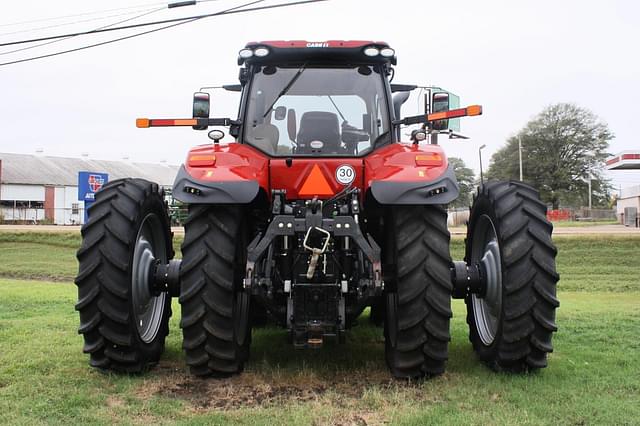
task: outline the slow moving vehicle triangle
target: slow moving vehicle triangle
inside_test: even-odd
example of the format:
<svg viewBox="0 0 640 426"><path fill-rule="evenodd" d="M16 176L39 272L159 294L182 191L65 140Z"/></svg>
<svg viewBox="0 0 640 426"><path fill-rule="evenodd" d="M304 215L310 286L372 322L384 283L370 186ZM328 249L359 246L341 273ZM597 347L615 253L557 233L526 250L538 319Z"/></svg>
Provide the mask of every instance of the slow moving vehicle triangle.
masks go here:
<svg viewBox="0 0 640 426"><path fill-rule="evenodd" d="M333 189L330 186L326 178L320 169L319 164L314 164L313 168L308 176L299 192L299 195L304 196L314 196L333 195L334 193Z"/></svg>

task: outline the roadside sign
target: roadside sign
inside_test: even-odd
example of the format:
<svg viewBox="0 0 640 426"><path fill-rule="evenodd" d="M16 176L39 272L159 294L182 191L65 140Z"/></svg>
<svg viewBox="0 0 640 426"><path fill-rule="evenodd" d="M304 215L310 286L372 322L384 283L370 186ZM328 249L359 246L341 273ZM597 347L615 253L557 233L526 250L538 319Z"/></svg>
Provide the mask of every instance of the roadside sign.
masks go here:
<svg viewBox="0 0 640 426"><path fill-rule="evenodd" d="M88 219L88 209L95 200L95 193L99 191L108 181L108 174L95 172L82 171L78 173L78 201L84 201L84 223L86 223Z"/></svg>

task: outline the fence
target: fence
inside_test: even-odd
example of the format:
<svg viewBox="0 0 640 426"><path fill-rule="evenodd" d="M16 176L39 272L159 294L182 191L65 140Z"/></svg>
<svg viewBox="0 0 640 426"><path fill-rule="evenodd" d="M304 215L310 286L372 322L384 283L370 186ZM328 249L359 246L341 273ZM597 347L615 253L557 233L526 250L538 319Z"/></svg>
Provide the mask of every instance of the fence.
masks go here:
<svg viewBox="0 0 640 426"><path fill-rule="evenodd" d="M566 208L564 209L557 209L553 210L551 209L547 211L547 219L553 222L558 221L612 221L617 219L616 209L600 209L578 208Z"/></svg>
<svg viewBox="0 0 640 426"><path fill-rule="evenodd" d="M80 225L84 223L84 208L46 208L12 207L0 207L0 224L10 224L31 225L44 224L67 225ZM169 213L172 226L181 226L186 218L187 214L187 208L169 207Z"/></svg>
<svg viewBox="0 0 640 426"><path fill-rule="evenodd" d="M2 207L0 210L0 223L7 224L46 224L69 225L78 225L83 223L84 215L84 209L80 208L49 208L7 207Z"/></svg>
<svg viewBox="0 0 640 426"><path fill-rule="evenodd" d="M52 209L17 207L1 207L0 212L0 223L9 224L41 224L74 225L82 224L84 220L84 208L58 208ZM618 220L615 209L594 209L582 208L580 209L564 209L548 210L547 217L550 221L595 221ZM448 209L448 225L453 227L458 226L465 226L469 218L469 208L464 208ZM182 226L187 215L187 209L183 207L176 207L170 206L169 211L172 226Z"/></svg>

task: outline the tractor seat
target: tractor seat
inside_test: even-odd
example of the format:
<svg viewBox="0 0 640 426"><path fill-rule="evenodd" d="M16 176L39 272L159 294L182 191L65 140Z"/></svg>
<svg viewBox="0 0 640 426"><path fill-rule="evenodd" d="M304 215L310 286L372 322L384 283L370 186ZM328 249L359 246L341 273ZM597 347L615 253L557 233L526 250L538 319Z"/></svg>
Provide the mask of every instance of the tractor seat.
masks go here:
<svg viewBox="0 0 640 426"><path fill-rule="evenodd" d="M304 113L301 118L300 127L297 138L297 151L303 153L309 153L313 152L310 143L313 141L320 141L325 145L320 149L324 153L338 153L340 149L340 134L338 117L335 113L319 111L310 111Z"/></svg>
<svg viewBox="0 0 640 426"><path fill-rule="evenodd" d="M260 149L268 154L276 154L279 138L279 130L275 125L264 123L248 129L247 141L252 145Z"/></svg>

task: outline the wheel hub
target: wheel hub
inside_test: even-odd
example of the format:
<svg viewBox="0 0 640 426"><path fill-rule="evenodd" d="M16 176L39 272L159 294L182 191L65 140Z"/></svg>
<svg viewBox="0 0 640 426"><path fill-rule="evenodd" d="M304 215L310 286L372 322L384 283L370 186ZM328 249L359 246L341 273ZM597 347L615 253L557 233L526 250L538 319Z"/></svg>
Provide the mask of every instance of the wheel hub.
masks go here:
<svg viewBox="0 0 640 426"><path fill-rule="evenodd" d="M157 257L161 262L166 263L166 249L163 237L161 224L155 215L149 214L143 221L137 236L134 249L132 275L132 300L135 322L140 338L146 343L153 341L158 333L163 315L166 293L153 294L151 290L152 279Z"/></svg>
<svg viewBox="0 0 640 426"><path fill-rule="evenodd" d="M480 218L477 225L479 232L473 237L479 237L479 240L474 241L474 252L472 257L477 258L481 256L479 262L482 273L484 290L483 294L473 294L471 298L475 321L479 336L484 345L489 346L494 342L497 333L502 310L502 272L500 252L494 225L489 217L485 215Z"/></svg>

